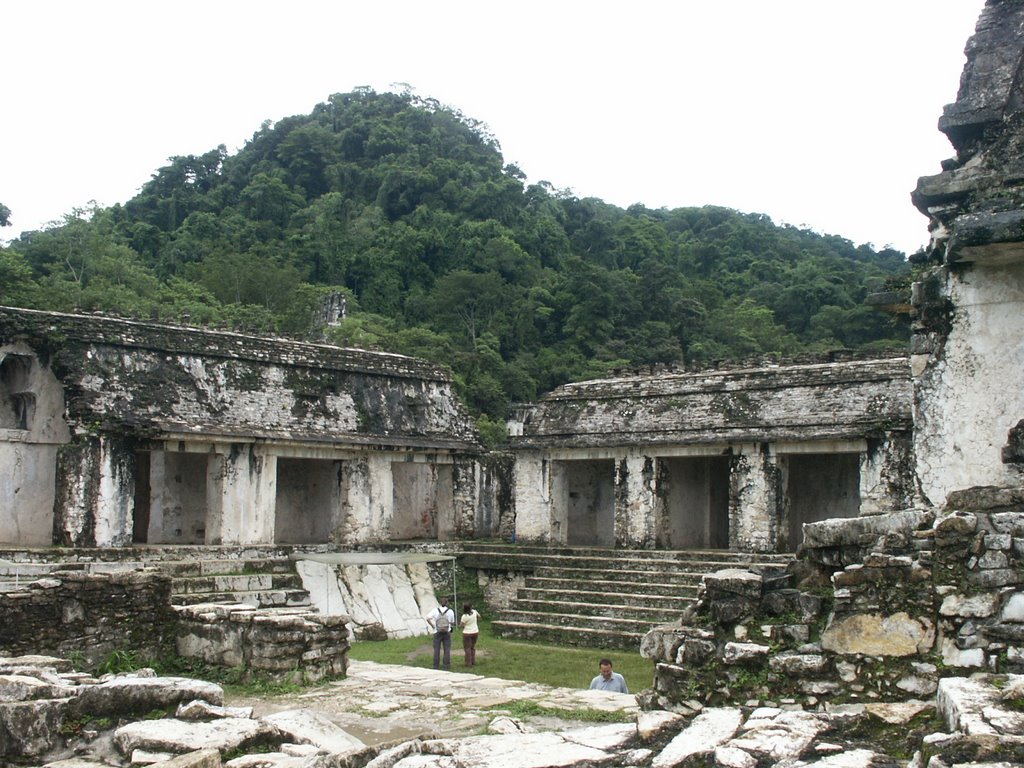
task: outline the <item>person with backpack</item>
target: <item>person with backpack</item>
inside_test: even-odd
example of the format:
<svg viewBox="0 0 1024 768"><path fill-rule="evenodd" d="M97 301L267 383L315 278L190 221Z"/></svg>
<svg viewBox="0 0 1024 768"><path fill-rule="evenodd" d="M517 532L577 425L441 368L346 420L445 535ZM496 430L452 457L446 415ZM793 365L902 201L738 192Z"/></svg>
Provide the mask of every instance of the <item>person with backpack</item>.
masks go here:
<svg viewBox="0 0 1024 768"><path fill-rule="evenodd" d="M455 620L455 613L448 605L448 597L442 597L438 606L434 608L426 618L427 623L434 629L433 648L433 668L438 670L441 659L441 651L443 647L443 669L450 670L451 642L451 633Z"/></svg>

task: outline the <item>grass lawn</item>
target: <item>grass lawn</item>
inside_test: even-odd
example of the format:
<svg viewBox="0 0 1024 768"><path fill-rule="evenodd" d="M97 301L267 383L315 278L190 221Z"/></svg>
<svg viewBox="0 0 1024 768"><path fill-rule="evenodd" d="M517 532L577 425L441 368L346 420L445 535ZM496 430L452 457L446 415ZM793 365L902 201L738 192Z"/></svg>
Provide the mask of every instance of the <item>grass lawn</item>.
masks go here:
<svg viewBox="0 0 1024 768"><path fill-rule="evenodd" d="M482 619L477 647L477 665L467 669L463 664L461 631L452 634L452 671L466 671L485 676L538 683L561 687L586 688L594 676L599 673L598 662L603 656L612 659L615 672L623 673L632 694L652 686L654 664L637 652L551 645L502 639L493 634L490 621ZM384 641L354 641L349 653L351 659L428 668L432 666L432 635Z"/></svg>

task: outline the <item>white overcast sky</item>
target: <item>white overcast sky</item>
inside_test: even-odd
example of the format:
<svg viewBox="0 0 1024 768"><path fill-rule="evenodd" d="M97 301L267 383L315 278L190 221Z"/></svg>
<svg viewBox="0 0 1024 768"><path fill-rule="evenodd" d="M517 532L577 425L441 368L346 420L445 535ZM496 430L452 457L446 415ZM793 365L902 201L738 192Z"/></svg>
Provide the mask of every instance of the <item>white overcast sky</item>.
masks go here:
<svg viewBox="0 0 1024 768"><path fill-rule="evenodd" d="M0 201L14 212L6 238L49 222L92 200L106 206L129 199L172 155L199 154L224 143L233 153L266 121L308 112L331 94L367 84L380 91L402 82L487 124L502 146L505 162L515 162L530 178L622 206L638 202L653 208L711 204L768 214L775 220L911 253L927 241L927 221L908 201L918 176L934 174L954 151L935 125L944 105L955 100L966 44L984 0L617 0L484 0L437 2L262 2L255 0L104 1L6 0L0 12Z"/></svg>

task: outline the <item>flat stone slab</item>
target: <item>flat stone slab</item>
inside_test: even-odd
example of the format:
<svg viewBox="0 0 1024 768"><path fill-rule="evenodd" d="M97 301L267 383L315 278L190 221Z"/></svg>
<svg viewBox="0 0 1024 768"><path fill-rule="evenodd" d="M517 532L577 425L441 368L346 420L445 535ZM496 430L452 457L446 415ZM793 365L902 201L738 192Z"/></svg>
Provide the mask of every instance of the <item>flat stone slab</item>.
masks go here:
<svg viewBox="0 0 1024 768"><path fill-rule="evenodd" d="M166 719L133 722L119 728L114 732L114 742L122 754L129 755L135 750L160 751L180 754L201 749L215 749L222 753L277 736L277 730L271 725L258 720L243 718L225 718L207 722L186 721Z"/></svg>
<svg viewBox="0 0 1024 768"><path fill-rule="evenodd" d="M989 675L967 678L944 678L939 681L936 702L939 713L951 731L959 730L970 736L1024 736L1024 720L1019 713L1004 705L1000 689L989 682ZM1017 691L1024 682L1024 675L1009 675L1000 679L1001 686L1010 691Z"/></svg>
<svg viewBox="0 0 1024 768"><path fill-rule="evenodd" d="M353 736L324 716L309 709L284 710L267 716L262 720L272 725L291 740L301 744L310 744L332 753L345 753L365 747L365 743Z"/></svg>
<svg viewBox="0 0 1024 768"><path fill-rule="evenodd" d="M176 708L179 704L200 699L216 706L223 705L223 690L219 685L195 679L176 677L119 677L97 685L82 686L78 699L81 711L94 715L118 715L137 714L142 716L156 709Z"/></svg>
<svg viewBox="0 0 1024 768"><path fill-rule="evenodd" d="M617 755L593 747L567 740L561 734L543 733L471 737L450 742L450 748L446 750L458 765L476 768L556 768L582 763L597 765L614 761ZM406 768L409 757L395 765ZM428 741L424 749L430 749Z"/></svg>
<svg viewBox="0 0 1024 768"><path fill-rule="evenodd" d="M743 714L741 710L732 708L711 708L705 710L693 720L689 726L675 737L669 743L652 761L653 768L670 768L677 765L692 756L712 753L719 746L724 744L734 736L743 722Z"/></svg>

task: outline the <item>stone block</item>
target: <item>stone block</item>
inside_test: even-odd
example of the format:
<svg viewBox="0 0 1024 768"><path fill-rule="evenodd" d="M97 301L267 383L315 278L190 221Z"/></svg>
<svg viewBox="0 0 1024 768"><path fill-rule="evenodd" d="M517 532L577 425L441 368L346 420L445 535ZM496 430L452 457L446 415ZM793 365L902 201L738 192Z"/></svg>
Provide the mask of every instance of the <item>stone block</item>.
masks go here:
<svg viewBox="0 0 1024 768"><path fill-rule="evenodd" d="M939 610L940 615L948 617L954 616L964 618L970 617L977 618L983 618L991 616L995 613L999 599L995 594L988 593L968 596L960 594L951 594L944 598Z"/></svg>
<svg viewBox="0 0 1024 768"><path fill-rule="evenodd" d="M834 617L822 635L821 642L823 649L840 654L862 654L872 656L911 656L929 651L935 643L935 627L927 617L914 618L903 612L890 615L872 614L854 614Z"/></svg>
<svg viewBox="0 0 1024 768"><path fill-rule="evenodd" d="M751 643L728 642L724 646L722 659L724 663L729 665L742 664L758 661L767 657L771 653L771 648L766 645Z"/></svg>

